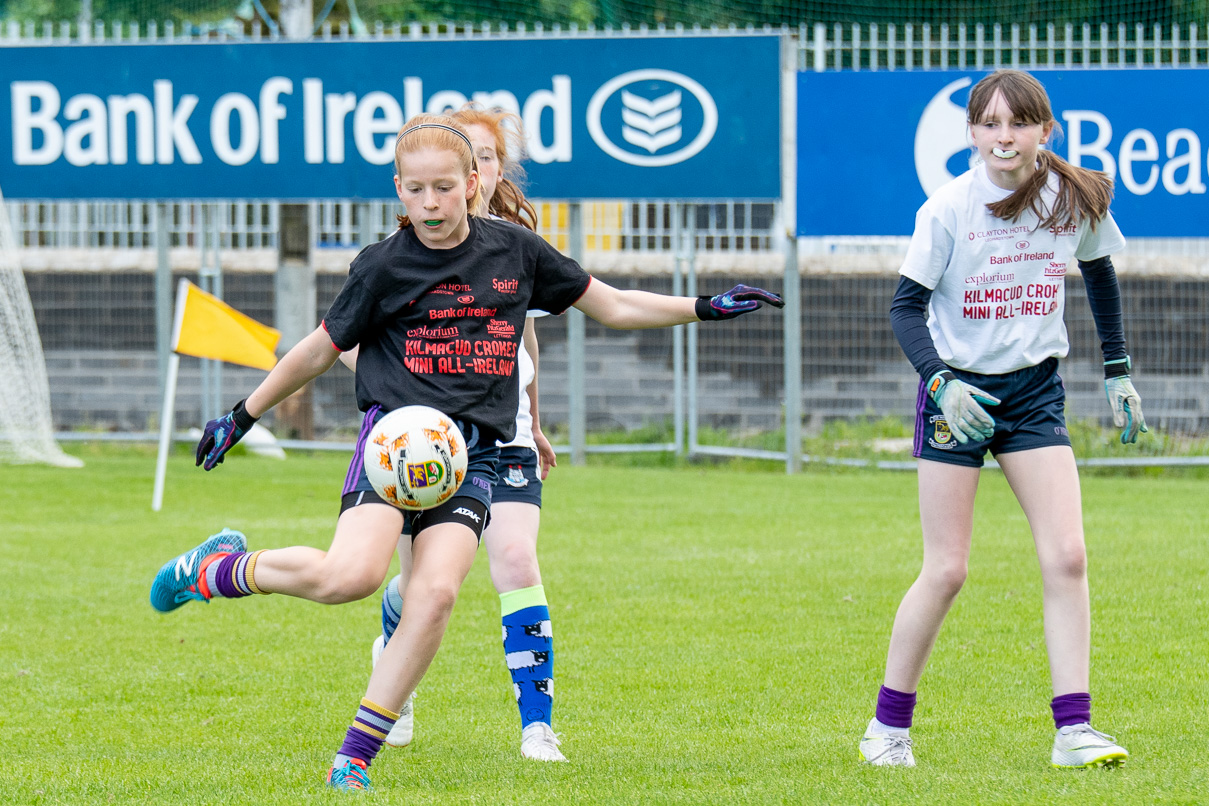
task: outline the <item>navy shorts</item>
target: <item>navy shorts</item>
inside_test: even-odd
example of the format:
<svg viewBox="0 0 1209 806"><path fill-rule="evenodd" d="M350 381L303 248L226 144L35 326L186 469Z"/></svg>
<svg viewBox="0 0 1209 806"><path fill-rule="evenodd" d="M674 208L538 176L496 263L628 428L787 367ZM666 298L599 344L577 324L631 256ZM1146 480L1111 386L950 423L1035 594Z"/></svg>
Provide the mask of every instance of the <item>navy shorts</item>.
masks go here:
<svg viewBox="0 0 1209 806"><path fill-rule="evenodd" d="M512 502L531 504L540 507L543 483L540 477L537 452L531 447L514 445L501 448L498 469L499 478L493 488L493 503Z"/></svg>
<svg viewBox="0 0 1209 806"><path fill-rule="evenodd" d="M460 421L454 420L467 442L467 472L462 484L452 498L440 506L424 512L403 511L405 518L405 531L415 534L421 529L411 530L412 521L429 525L450 520L440 515L447 510L456 514L458 507L453 505L460 499L471 499L477 504L471 508L476 512L487 513L492 502L492 490L498 479L496 471L500 450L495 444L486 447L479 445L477 428ZM366 475L364 465L365 444L374 424L386 413L380 406L376 405L366 412L342 492L340 513L365 503L378 503L391 506L375 492ZM482 515L477 529L473 524L477 522L472 516L466 516L466 523L480 535L488 520ZM455 521L462 522L461 518L454 517Z"/></svg>
<svg viewBox="0 0 1209 806"><path fill-rule="evenodd" d="M939 406L926 392L926 381L921 380L917 401L917 416L912 454L917 458L972 467L982 467L987 450L996 455L1045 447L1071 445L1065 419L1065 391L1058 371L1058 360L1052 357L1037 365L1001 375L983 375L956 369L951 370L959 379L976 386L1002 401L998 406L983 406L995 421L994 433L990 439L961 444L952 433Z"/></svg>

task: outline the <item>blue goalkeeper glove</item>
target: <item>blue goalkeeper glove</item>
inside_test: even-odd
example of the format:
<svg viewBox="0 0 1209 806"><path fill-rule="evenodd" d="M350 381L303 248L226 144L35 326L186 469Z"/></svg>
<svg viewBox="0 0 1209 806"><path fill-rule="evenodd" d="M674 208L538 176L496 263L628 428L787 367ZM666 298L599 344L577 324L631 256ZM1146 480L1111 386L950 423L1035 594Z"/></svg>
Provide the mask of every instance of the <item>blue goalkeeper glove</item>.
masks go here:
<svg viewBox="0 0 1209 806"><path fill-rule="evenodd" d="M1122 444L1136 443L1139 432L1144 433L1148 432L1141 406L1140 397L1130 378L1131 362L1130 356L1121 359L1105 362L1105 388L1115 427L1124 428L1119 438Z"/></svg>
<svg viewBox="0 0 1209 806"><path fill-rule="evenodd" d="M743 314L757 310L763 302L781 309L785 303L779 295L759 288L740 284L725 293L713 296L701 296L696 300L695 311L698 320L705 321L731 319Z"/></svg>
<svg viewBox="0 0 1209 806"><path fill-rule="evenodd" d="M952 372L946 370L934 374L927 383L928 394L939 405L952 432L959 443L966 444L970 439L981 440L989 439L994 433L994 420L980 404L998 405L1001 401L977 387L960 380Z"/></svg>
<svg viewBox="0 0 1209 806"><path fill-rule="evenodd" d="M253 417L246 411L245 401L241 400L230 413L209 421L206 426L196 452L196 466L203 466L205 471L209 471L223 462L225 455L255 424L258 418Z"/></svg>

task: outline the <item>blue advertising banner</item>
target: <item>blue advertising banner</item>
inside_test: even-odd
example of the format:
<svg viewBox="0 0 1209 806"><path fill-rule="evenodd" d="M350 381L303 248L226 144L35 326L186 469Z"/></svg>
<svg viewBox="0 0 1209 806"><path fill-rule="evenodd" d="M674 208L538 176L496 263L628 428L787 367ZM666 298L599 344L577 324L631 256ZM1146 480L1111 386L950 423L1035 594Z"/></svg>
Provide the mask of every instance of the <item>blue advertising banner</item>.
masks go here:
<svg viewBox="0 0 1209 806"><path fill-rule="evenodd" d="M506 40L0 47L0 75L4 75L0 131L0 187L8 198L391 198L395 134L412 114L457 109L469 99L521 115L529 137L529 195L548 198L774 198L780 195L780 42L777 36L510 39Z"/></svg>
<svg viewBox="0 0 1209 806"><path fill-rule="evenodd" d="M969 88L986 73L934 71L879 73L800 73L798 77L798 170L797 229L799 235L910 235L916 211L934 189L971 167L965 109ZM1209 205L1206 144L1209 139L1209 106L1200 101L1209 95L1209 70L1165 69L1161 70L1041 70L1032 72L1048 90L1055 117L1064 131L1053 150L1078 166L1107 172L1117 181L1112 211L1126 237L1204 237L1209 234Z"/></svg>

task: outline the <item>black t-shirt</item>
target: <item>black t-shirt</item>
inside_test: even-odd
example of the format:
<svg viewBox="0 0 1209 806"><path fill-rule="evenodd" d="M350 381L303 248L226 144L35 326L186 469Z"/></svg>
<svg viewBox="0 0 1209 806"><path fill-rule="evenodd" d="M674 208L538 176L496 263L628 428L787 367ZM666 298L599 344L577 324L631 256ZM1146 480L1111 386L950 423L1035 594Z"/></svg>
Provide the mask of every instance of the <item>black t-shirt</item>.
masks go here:
<svg viewBox="0 0 1209 806"><path fill-rule="evenodd" d="M365 412L377 403L387 411L413 404L429 405L455 418L477 425L484 445L513 439L518 402L517 353L528 308L562 313L581 297L592 279L576 262L562 255L539 236L510 222L470 217L470 233L463 243L445 251L425 247L410 227L362 250L352 263L348 279L322 322L335 347L345 352L360 344L356 376L358 407Z"/></svg>

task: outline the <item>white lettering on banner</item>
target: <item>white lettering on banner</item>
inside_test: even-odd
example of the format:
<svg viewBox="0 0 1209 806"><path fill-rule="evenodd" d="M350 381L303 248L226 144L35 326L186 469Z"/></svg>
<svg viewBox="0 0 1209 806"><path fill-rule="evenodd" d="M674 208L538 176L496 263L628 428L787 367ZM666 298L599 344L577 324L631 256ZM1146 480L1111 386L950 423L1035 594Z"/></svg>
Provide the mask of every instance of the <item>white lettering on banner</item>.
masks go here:
<svg viewBox="0 0 1209 806"><path fill-rule="evenodd" d="M324 162L323 151L324 138L322 124L323 85L321 79L311 78L303 79L304 110L303 115L304 137L304 158L307 164L320 164Z"/></svg>
<svg viewBox="0 0 1209 806"><path fill-rule="evenodd" d="M329 164L343 164L345 157L344 138L345 126L344 121L347 114L356 108L356 96L354 92L342 93L330 93L326 95L324 105L326 121L325 129L327 144L326 157Z"/></svg>
<svg viewBox="0 0 1209 806"><path fill-rule="evenodd" d="M404 122L401 108L394 97L384 92L370 92L358 102L354 116L354 140L358 151L366 161L376 165L383 165L393 162L394 152L395 136L402 127ZM380 147L375 144L378 135L387 134Z"/></svg>
<svg viewBox="0 0 1209 806"><path fill-rule="evenodd" d="M182 95L179 104L173 106L173 86L171 81L157 80L153 83L154 91L156 122L156 159L159 164L171 164L174 160L174 151L179 151L182 161L186 164L198 164L203 161L187 124L189 119L199 100L198 96L189 94Z"/></svg>
<svg viewBox="0 0 1209 806"><path fill-rule="evenodd" d="M555 74L552 78L552 90L536 90L521 104L513 93L504 90L472 92L470 99L488 109L498 108L521 116L528 137L527 148L530 159L539 164L572 161L571 120L571 80L569 76ZM460 92L449 90L441 90L433 93L425 104L422 78L412 76L404 79L404 106L406 120L422 113L441 114L455 111L467 102L467 96ZM543 140L542 123L546 109L552 113L552 130L549 144Z"/></svg>
<svg viewBox="0 0 1209 806"><path fill-rule="evenodd" d="M429 114L447 114L461 108L469 101L463 93L452 90L443 90L435 93L430 97L425 107L425 112Z"/></svg>
<svg viewBox="0 0 1209 806"><path fill-rule="evenodd" d="M198 102L198 96L184 95L174 109L172 85L169 81L154 81L154 102L144 95L110 96L106 102L91 94L72 95L62 108L65 120L74 121L65 131L56 120L61 104L60 92L48 81L11 83L13 150L13 160L15 165L47 165L64 156L71 165L124 164L128 162L128 117L133 115L136 161L140 164L171 164L178 149L184 163L201 163L201 157L186 122ZM33 146L34 132L40 132L42 140L40 147Z"/></svg>
<svg viewBox="0 0 1209 806"><path fill-rule="evenodd" d="M63 131L55 119L61 107L61 97L55 85L45 81L17 81L10 84L13 139L13 160L16 165L45 165L55 162L63 152ZM36 149L33 144L35 130L42 132L42 145ZM38 110L34 110L34 100L38 101Z"/></svg>
<svg viewBox="0 0 1209 806"><path fill-rule="evenodd" d="M266 164L275 164L279 162L279 139L278 122L286 118L286 110L279 100L281 94L293 94L293 81L283 77L273 77L264 83L261 88L259 102L261 139L260 150L261 161Z"/></svg>
<svg viewBox="0 0 1209 806"><path fill-rule="evenodd" d="M1206 194L1206 184L1201 178L1201 142L1196 133L1189 129L1180 128L1168 133L1166 139L1166 155L1169 160L1162 168L1162 184L1172 195L1199 194ZM1175 177L1176 171L1184 167L1187 172L1184 182L1178 182ZM1181 142L1187 143L1187 152L1176 156L1177 145Z"/></svg>
<svg viewBox="0 0 1209 806"><path fill-rule="evenodd" d="M210 125L211 144L218 158L227 164L239 166L248 163L257 152L259 137L259 123L256 106L251 99L241 93L226 93L218 99L211 114ZM240 142L238 148L234 147L231 141L232 112L238 115L240 124Z"/></svg>
<svg viewBox="0 0 1209 806"><path fill-rule="evenodd" d="M153 144L152 107L149 99L143 95L133 94L125 96L108 96L108 106L110 137L111 163L121 165L128 163L127 116L133 112L135 123L136 159L139 164L150 164L154 163Z"/></svg>
<svg viewBox="0 0 1209 806"><path fill-rule="evenodd" d="M70 164L80 166L95 164L107 164L109 160L108 132L106 107L104 101L96 95L80 94L69 99L63 110L64 118L68 120L79 121L67 127L64 137L63 156Z"/></svg>
<svg viewBox="0 0 1209 806"><path fill-rule="evenodd" d="M514 94L505 90L499 90L492 92L473 92L472 100L487 109L499 109L520 116L522 111L519 102Z"/></svg>
<svg viewBox="0 0 1209 806"><path fill-rule="evenodd" d="M524 104L522 115L525 128L530 132L529 143L529 155L536 163L571 162L571 82L568 76L554 76L553 81L553 91L539 90L530 95ZM542 117L546 109L550 109L553 117L553 137L549 146L542 142L541 133Z"/></svg>
<svg viewBox="0 0 1209 806"><path fill-rule="evenodd" d="M1159 170L1157 166L1151 165L1146 180L1138 183L1133 166L1135 162L1152 162L1158 159L1158 144L1153 134L1144 129L1135 129L1126 135L1121 145L1119 161L1120 178L1127 189L1137 195L1146 195L1153 190L1158 180ZM1140 142L1144 145L1140 150L1135 146Z"/></svg>
<svg viewBox="0 0 1209 806"><path fill-rule="evenodd" d="M1141 181L1137 173L1148 163L1155 163L1160 159L1158 140L1154 133L1144 128L1135 128L1125 135L1116 158L1107 150L1112 138L1112 128L1107 116L1092 110L1068 110L1061 113L1068 132L1069 146L1067 158L1073 165L1082 166L1085 158L1098 160L1099 168L1115 178L1119 175L1121 185L1134 195L1148 195L1161 183L1164 190L1172 195L1205 194L1206 186L1202 173L1201 140L1195 132L1186 128L1179 128L1167 133L1165 140L1165 156L1168 161L1161 167L1151 164ZM1094 141L1085 143L1083 123L1093 123L1097 129ZM1185 173L1182 182L1176 175L1182 169ZM1187 150L1176 154L1182 143Z"/></svg>
<svg viewBox="0 0 1209 806"><path fill-rule="evenodd" d="M155 79L150 92L100 97L86 92L65 97L53 83L45 81L17 81L10 84L13 163L19 166L48 165L62 158L71 166L124 165L132 160L139 164L199 164L204 160L188 124L200 101L197 94L176 94L171 80ZM425 100L423 82L415 76L403 80L403 104L391 93L373 90L359 97L355 92L325 92L322 79L302 78L302 156L307 164L345 164L350 114L353 143L360 158L377 166L393 162L395 133L416 113L452 111L467 102L467 94L451 89L438 90ZM271 76L250 94L231 92L220 95L208 113L210 146L218 159L231 166L247 165L258 155L262 165L281 163L281 130L290 115L284 97L294 95L295 81L283 76ZM468 98L487 108L504 110L519 115L528 131L528 154L537 163L569 162L572 157L572 89L570 76L554 75L549 89L537 89L522 100L508 90L473 91Z"/></svg>
<svg viewBox="0 0 1209 806"><path fill-rule="evenodd" d="M1112 137L1112 128L1107 118L1101 113L1089 110L1068 110L1061 113L1068 133L1069 143L1067 159L1072 165L1083 167L1083 157L1090 157L1099 160L1101 164L1100 169L1111 176L1115 176L1117 170L1115 160L1107 149ZM1096 138L1091 144L1084 144L1082 124L1086 122L1094 123L1098 129Z"/></svg>

